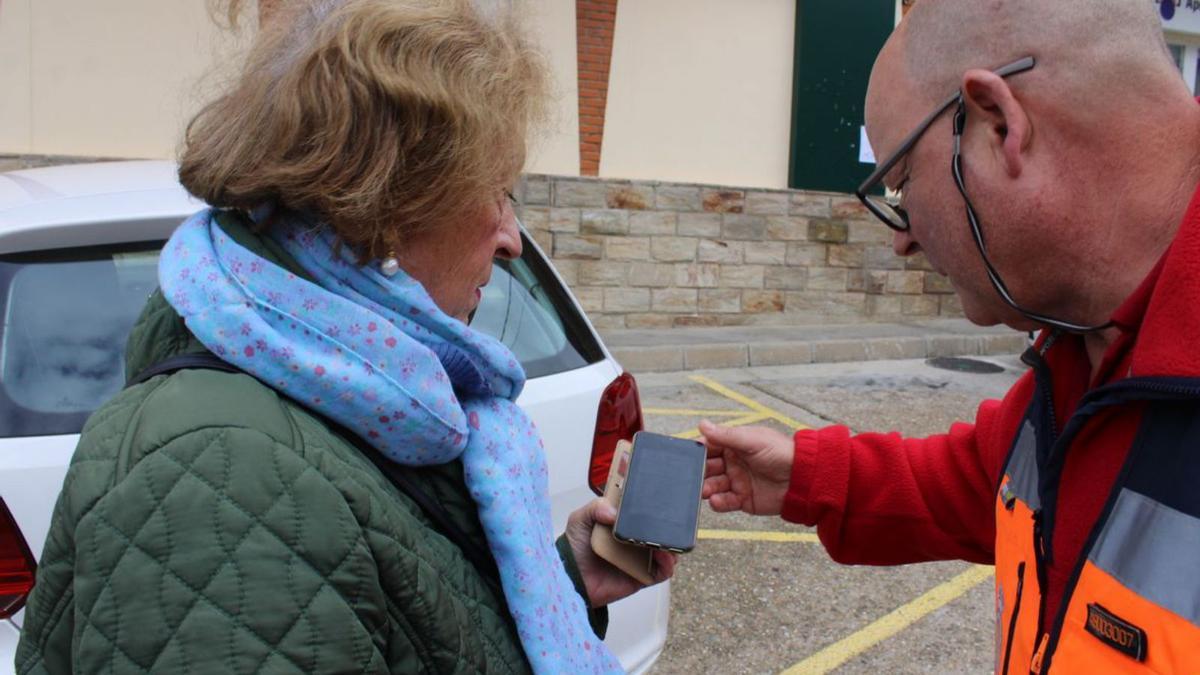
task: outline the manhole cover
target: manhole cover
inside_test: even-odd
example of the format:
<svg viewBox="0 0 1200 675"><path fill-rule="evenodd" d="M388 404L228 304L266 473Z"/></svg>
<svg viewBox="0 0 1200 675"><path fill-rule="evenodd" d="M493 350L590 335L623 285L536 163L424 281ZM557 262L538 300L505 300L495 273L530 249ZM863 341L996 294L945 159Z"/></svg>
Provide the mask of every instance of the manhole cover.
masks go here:
<svg viewBox="0 0 1200 675"><path fill-rule="evenodd" d="M960 372L987 374L999 373L1004 372L1004 368L995 364L975 359L959 357L936 357L926 360L927 364L936 368Z"/></svg>

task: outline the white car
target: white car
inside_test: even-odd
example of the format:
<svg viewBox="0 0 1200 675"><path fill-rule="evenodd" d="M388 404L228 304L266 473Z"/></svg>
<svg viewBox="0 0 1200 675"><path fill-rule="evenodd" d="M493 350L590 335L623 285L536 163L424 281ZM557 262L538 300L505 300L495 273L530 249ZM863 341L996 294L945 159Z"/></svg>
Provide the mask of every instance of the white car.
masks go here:
<svg viewBox="0 0 1200 675"><path fill-rule="evenodd" d="M189 197L178 183L174 163L146 161L72 165L0 174L0 443L0 563L0 671L12 672L22 616L19 610L32 584L32 566L43 548L53 508L80 431L89 414L124 386L124 342L147 297L156 288L157 251L176 226L205 205ZM543 253L526 237L522 259L498 264L472 325L503 340L521 360L530 378L518 402L534 418L548 449L552 507L556 530L562 532L568 513L588 501L605 480L614 444L640 428L642 419L635 381L615 362ZM607 642L628 672L648 671L666 640L670 585L662 583L611 606Z"/></svg>

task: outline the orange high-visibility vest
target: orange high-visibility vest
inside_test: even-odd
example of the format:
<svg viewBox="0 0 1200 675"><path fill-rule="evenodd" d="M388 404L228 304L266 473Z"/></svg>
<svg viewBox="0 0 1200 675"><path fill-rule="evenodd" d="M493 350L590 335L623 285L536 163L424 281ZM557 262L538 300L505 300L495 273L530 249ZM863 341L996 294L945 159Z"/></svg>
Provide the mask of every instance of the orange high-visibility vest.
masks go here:
<svg viewBox="0 0 1200 675"><path fill-rule="evenodd" d="M1057 439L1053 429L1053 411L1044 407L1045 396L1035 395L1006 462L996 499L996 672L1001 673L1117 673L1200 674L1200 382L1167 378L1131 378L1090 392ZM1047 625L1040 625L1044 577L1043 554L1049 547L1044 504L1054 498L1061 462L1054 459L1068 448L1072 437L1097 410L1134 401L1149 402L1124 467L1084 548L1056 617L1046 617ZM1050 386L1039 377L1039 389Z"/></svg>

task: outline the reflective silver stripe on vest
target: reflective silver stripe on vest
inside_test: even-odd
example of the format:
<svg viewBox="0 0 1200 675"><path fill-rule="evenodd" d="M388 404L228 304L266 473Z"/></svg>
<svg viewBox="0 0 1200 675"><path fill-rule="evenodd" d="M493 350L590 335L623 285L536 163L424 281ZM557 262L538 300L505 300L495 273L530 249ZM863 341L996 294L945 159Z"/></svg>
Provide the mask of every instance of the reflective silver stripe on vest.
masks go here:
<svg viewBox="0 0 1200 675"><path fill-rule="evenodd" d="M1132 490L1122 489L1111 514L1089 556L1089 560L1138 595L1186 619L1200 628L1200 572L1196 563L1200 558L1200 519L1173 509Z"/></svg>
<svg viewBox="0 0 1200 675"><path fill-rule="evenodd" d="M1026 419L1019 434L1006 471L1009 477L1008 490L1033 511L1037 511L1041 507L1038 486L1037 447L1036 432L1032 424Z"/></svg>

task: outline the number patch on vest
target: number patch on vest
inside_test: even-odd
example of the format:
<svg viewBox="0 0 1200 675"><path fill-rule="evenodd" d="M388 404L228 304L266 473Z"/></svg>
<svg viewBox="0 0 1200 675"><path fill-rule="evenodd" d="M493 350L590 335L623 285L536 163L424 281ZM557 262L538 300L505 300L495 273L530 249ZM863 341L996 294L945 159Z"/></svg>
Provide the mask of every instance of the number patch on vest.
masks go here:
<svg viewBox="0 0 1200 675"><path fill-rule="evenodd" d="M1092 603L1088 605L1088 614L1086 626L1087 631L1104 643L1140 662L1145 660L1147 642L1146 635L1144 631L1136 626L1117 617L1098 604Z"/></svg>

